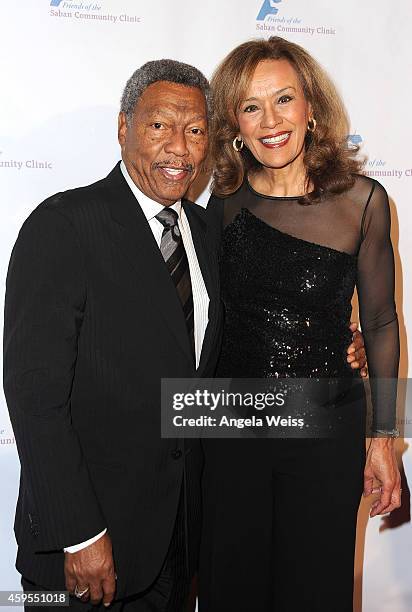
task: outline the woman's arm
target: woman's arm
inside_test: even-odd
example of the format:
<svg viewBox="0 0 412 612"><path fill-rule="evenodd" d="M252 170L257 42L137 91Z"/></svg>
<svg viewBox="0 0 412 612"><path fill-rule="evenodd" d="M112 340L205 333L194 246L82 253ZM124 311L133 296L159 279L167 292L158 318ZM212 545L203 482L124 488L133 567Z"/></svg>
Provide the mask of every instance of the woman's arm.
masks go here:
<svg viewBox="0 0 412 612"><path fill-rule="evenodd" d="M363 216L362 229L362 241L358 258L358 271L357 286L359 299L360 317L366 348L371 386L373 409L373 417L372 432L396 430L396 380L398 375L399 355L399 342L398 323L394 298L394 260L390 234L390 213L388 197L384 188L375 181Z"/></svg>
<svg viewBox="0 0 412 612"><path fill-rule="evenodd" d="M384 188L374 181L362 219L362 241L358 257L358 268L357 287L359 299L360 316L365 342L369 369L373 409L372 432L373 437L369 449L365 468L364 485L364 496L379 492L379 498L372 504L370 516L386 513L400 506L400 477L394 450L394 439L390 436L396 434L396 399L399 358L399 336L398 323L394 298L394 287L395 283L393 251L390 236L390 213L388 197ZM381 485L374 489L374 480Z"/></svg>

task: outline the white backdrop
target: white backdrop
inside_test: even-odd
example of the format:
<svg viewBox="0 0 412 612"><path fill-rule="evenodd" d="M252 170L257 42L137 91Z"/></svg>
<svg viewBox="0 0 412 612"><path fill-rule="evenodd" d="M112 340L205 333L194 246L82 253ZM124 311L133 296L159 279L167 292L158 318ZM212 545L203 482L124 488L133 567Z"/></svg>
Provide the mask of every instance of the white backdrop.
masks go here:
<svg viewBox="0 0 412 612"><path fill-rule="evenodd" d="M116 139L118 103L124 83L137 66L151 59L169 57L197 65L208 77L219 60L233 47L246 39L278 34L305 46L328 69L342 92L352 120L350 140L362 143L362 150L369 155L368 172L383 183L391 197L397 268L397 296L402 338L401 376L408 376L406 328L412 317L411 290L412 213L409 207L412 184L411 128L412 88L412 45L410 35L412 8L411 1L357 0L336 1L318 0L211 0L207 2L154 0L150 2L134 0L18 0L0 3L0 57L2 93L0 101L0 163L1 207L0 275L3 289L10 252L20 226L31 210L45 197L57 191L88 183L106 175L120 156ZM407 612L412 610L411 562L412 536L409 515L409 495L404 482L404 508L390 524L379 518L367 521L367 503L362 503L359 518L356 575L356 612ZM14 569L15 547L12 525L18 482L18 458L4 400L0 400L0 451L1 473L0 520L0 590L19 588L18 576ZM397 445L406 476L412 479L412 456L407 439ZM198 200L205 204L208 195L205 191Z"/></svg>

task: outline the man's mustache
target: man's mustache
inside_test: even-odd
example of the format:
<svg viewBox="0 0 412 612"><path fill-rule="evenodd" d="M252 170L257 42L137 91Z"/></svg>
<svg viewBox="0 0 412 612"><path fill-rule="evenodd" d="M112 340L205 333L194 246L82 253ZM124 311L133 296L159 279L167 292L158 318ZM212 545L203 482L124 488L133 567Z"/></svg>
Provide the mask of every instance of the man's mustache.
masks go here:
<svg viewBox="0 0 412 612"><path fill-rule="evenodd" d="M166 161L153 162L153 166L152 164L153 169L162 168L173 168L186 171L192 173L194 169L194 165L189 163L183 164L179 161L180 162L174 162L170 160Z"/></svg>

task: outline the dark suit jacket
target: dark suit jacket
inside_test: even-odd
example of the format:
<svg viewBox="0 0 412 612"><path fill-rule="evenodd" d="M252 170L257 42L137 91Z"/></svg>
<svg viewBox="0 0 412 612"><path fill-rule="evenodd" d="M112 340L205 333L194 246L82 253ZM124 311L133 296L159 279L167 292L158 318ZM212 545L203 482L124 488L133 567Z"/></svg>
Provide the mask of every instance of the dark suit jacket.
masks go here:
<svg viewBox="0 0 412 612"><path fill-rule="evenodd" d="M161 568L171 536L185 464L189 505L189 557L191 572L196 568L199 531L199 484L202 459L198 441L187 442L160 438L160 378L165 377L193 377L195 371L181 305L151 230L118 166L105 179L89 186L60 193L41 203L24 223L12 253L7 280L4 341L4 386L21 462L21 478L15 525L18 546L17 569L27 578L46 588L64 589L63 548L86 540L107 527L112 540L118 583L118 596L139 592L149 586ZM204 210L195 204L183 202L210 300L209 319L197 376L213 376L220 340L221 317L217 268L213 248L209 253Z"/></svg>

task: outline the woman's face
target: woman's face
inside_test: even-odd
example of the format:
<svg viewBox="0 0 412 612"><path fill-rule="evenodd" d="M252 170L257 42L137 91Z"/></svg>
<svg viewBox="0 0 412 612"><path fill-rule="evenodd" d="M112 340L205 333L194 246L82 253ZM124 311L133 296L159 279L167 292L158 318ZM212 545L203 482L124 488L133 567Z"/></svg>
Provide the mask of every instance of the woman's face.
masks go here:
<svg viewBox="0 0 412 612"><path fill-rule="evenodd" d="M311 111L310 106L306 100L296 71L288 61L282 60L266 60L259 63L253 75L246 94L246 99L242 101L237 114L239 125L239 134L256 159L264 166L271 168L283 168L304 154L304 142Z"/></svg>

